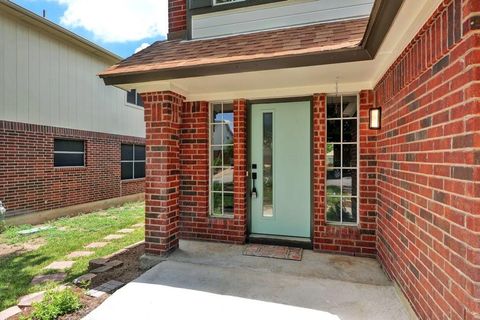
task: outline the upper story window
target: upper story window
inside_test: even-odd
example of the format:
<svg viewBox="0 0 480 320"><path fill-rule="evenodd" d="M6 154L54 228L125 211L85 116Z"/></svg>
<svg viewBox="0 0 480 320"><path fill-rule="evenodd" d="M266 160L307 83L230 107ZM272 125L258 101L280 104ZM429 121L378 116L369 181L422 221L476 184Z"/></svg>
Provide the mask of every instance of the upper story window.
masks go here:
<svg viewBox="0 0 480 320"><path fill-rule="evenodd" d="M54 139L54 167L83 167L85 163L85 144L83 140L76 140L58 139Z"/></svg>
<svg viewBox="0 0 480 320"><path fill-rule="evenodd" d="M229 4L227 3L239 2L246 1L244 0L214 0L214 3L212 4L216 5Z"/></svg>
<svg viewBox="0 0 480 320"><path fill-rule="evenodd" d="M127 91L126 103L134 105L141 107L144 107L143 101L140 94L136 92L138 91L134 89Z"/></svg>
<svg viewBox="0 0 480 320"><path fill-rule="evenodd" d="M337 224L358 224L358 218L358 110L357 96L327 97L327 134L326 157L327 168L326 177L326 203L326 218L327 222Z"/></svg>

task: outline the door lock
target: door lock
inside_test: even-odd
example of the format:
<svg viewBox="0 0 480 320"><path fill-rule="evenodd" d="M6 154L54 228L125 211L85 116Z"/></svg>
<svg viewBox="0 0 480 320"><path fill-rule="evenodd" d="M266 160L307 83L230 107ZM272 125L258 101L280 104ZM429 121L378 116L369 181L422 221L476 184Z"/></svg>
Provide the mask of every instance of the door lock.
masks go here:
<svg viewBox="0 0 480 320"><path fill-rule="evenodd" d="M251 192L251 198L256 199L257 197L257 190L255 184L257 178L257 174L256 172L252 172L252 180L253 184ZM256 165L252 165L252 167L255 166L254 168L256 169Z"/></svg>

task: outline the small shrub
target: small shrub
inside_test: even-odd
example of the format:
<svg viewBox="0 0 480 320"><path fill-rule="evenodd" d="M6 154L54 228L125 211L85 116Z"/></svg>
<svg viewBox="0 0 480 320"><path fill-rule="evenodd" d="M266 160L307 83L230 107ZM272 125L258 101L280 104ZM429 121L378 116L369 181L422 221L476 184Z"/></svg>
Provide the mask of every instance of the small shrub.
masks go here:
<svg viewBox="0 0 480 320"><path fill-rule="evenodd" d="M33 310L30 317L31 320L55 320L60 316L74 312L82 307L79 296L74 292L70 289L66 289L62 291L52 290L47 291L44 298L41 302L35 303L33 305Z"/></svg>

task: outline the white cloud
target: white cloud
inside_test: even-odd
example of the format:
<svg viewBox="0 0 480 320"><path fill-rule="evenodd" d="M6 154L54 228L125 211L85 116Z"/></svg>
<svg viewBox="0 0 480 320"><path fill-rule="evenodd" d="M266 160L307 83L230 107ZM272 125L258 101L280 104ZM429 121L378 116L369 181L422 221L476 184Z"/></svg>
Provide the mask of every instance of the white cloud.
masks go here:
<svg viewBox="0 0 480 320"><path fill-rule="evenodd" d="M105 42L118 42L137 41L146 38L158 36L165 36L168 31L168 11L167 0L52 0L68 7L61 19L62 24L69 27L81 27L93 33L96 38Z"/></svg>
<svg viewBox="0 0 480 320"><path fill-rule="evenodd" d="M150 46L150 44L148 43L142 43L136 50L135 48L135 53L137 53Z"/></svg>

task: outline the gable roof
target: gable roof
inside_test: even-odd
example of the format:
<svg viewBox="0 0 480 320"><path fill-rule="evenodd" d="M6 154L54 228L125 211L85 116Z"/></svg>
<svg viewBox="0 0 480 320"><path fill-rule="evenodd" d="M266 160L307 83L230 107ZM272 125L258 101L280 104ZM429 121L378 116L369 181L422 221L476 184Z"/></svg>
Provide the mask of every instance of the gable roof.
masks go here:
<svg viewBox="0 0 480 320"><path fill-rule="evenodd" d="M184 40L173 40L157 42L129 58L109 68L100 75L102 77L125 74L149 72L154 71L183 69L196 66L213 66L228 63L262 60L279 57L291 57L300 55L355 48L361 43L369 19L361 19L318 24L267 31L210 39L188 41Z"/></svg>
<svg viewBox="0 0 480 320"><path fill-rule="evenodd" d="M189 40L170 40L157 42L136 54L112 66L99 75L107 85L115 85L223 74L300 67L358 61L373 59L379 46L389 29L401 5L404 0L376 0L370 17L278 29L209 39Z"/></svg>
<svg viewBox="0 0 480 320"><path fill-rule="evenodd" d="M116 63L122 59L121 57L80 36L26 9L8 0L0 0L0 10L1 10L19 18L37 27L66 41L82 48L96 55L106 59L111 63Z"/></svg>

